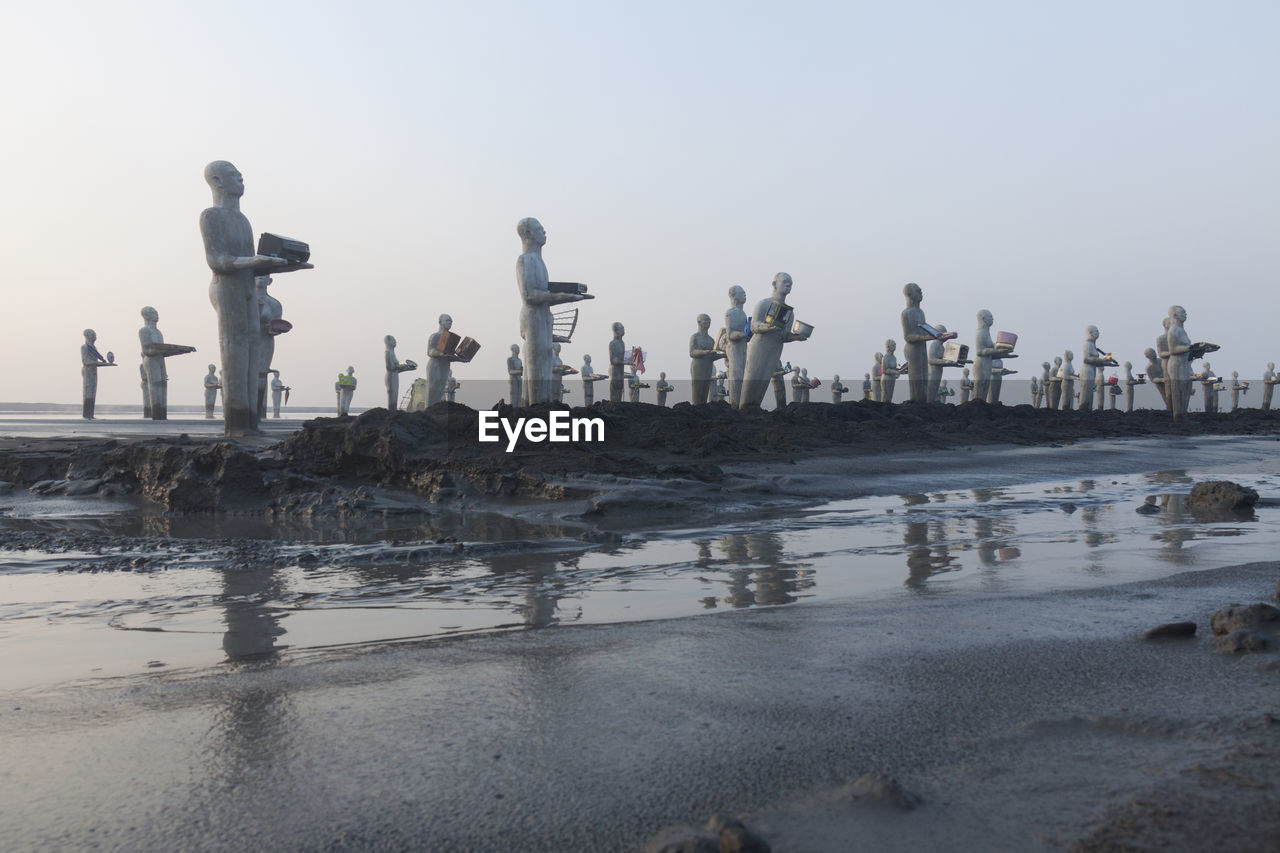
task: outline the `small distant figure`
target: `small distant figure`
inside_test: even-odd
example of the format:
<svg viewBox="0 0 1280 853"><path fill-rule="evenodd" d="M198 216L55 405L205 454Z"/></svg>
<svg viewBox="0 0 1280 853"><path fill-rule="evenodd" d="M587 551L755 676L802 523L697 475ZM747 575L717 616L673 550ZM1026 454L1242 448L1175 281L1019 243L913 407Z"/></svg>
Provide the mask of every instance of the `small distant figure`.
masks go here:
<svg viewBox="0 0 1280 853"><path fill-rule="evenodd" d="M592 406L594 402L594 384L597 382L607 378L607 376L595 373L592 364L592 360L590 355L583 355L584 362L580 372L583 386L584 406ZM665 377L665 373L661 375Z"/></svg>
<svg viewBox="0 0 1280 853"><path fill-rule="evenodd" d="M706 314L699 314L696 319L697 328L689 342L689 353L691 360L692 400L694 405L706 404L709 400L712 383L716 372L715 361L725 357L725 353L715 350L715 340L709 335L710 316Z"/></svg>
<svg viewBox="0 0 1280 853"><path fill-rule="evenodd" d="M451 330L452 318L447 313L438 316L438 329L428 338L427 389L427 403L428 407L444 399L446 382L453 362L461 360L461 355L443 350L441 340Z"/></svg>
<svg viewBox="0 0 1280 853"><path fill-rule="evenodd" d="M396 337L387 334L384 338L385 352L385 384L388 396L387 408L391 413L397 410L399 399L399 373L417 369L416 363L411 360L402 363L398 361L395 351L397 344Z"/></svg>
<svg viewBox="0 0 1280 853"><path fill-rule="evenodd" d="M1054 358L1050 376L1049 407L1052 410L1060 410L1062 397L1062 378L1061 374L1062 356L1055 356Z"/></svg>
<svg viewBox="0 0 1280 853"><path fill-rule="evenodd" d="M726 384L727 374L723 371L717 373L714 386L713 397L715 402L724 402L727 398L729 394Z"/></svg>
<svg viewBox="0 0 1280 853"><path fill-rule="evenodd" d="M892 403L897 379L900 374L907 371L907 367L899 368L896 353L896 340L890 339L885 341L885 350L882 361L882 398L884 403Z"/></svg>
<svg viewBox="0 0 1280 853"><path fill-rule="evenodd" d="M445 399L451 403L455 402L456 392L460 384L455 378L451 370L450 370L447 377L445 387Z"/></svg>
<svg viewBox="0 0 1280 853"><path fill-rule="evenodd" d="M1156 388L1160 395L1163 404L1168 408L1166 383L1163 372L1163 368L1157 350L1149 347L1144 351L1144 355L1147 359L1146 371L1147 377Z"/></svg>
<svg viewBox="0 0 1280 853"><path fill-rule="evenodd" d="M995 344L989 331L993 323L993 316L989 310L983 309L977 313L978 327L975 337L975 346L973 352L975 384L974 395L977 400L987 401L991 379L992 361L996 354Z"/></svg>
<svg viewBox="0 0 1280 853"><path fill-rule="evenodd" d="M871 401L873 396L873 382L870 373L864 373L864 379L862 385L862 397L863 401Z"/></svg>
<svg viewBox="0 0 1280 853"><path fill-rule="evenodd" d="M797 369L790 382L792 393L792 402L799 403L807 402L807 398L808 382L802 369Z"/></svg>
<svg viewBox="0 0 1280 853"><path fill-rule="evenodd" d="M729 289L730 307L725 315L725 352L727 380L729 391L729 404L738 409L745 368L748 342L751 335L751 322L743 307L746 301L746 294L743 288L735 285Z"/></svg>
<svg viewBox="0 0 1280 853"><path fill-rule="evenodd" d="M150 407L150 418L154 420L167 420L167 371L165 365L165 358L196 351L194 347L166 344L158 328L158 312L152 306L146 306L140 311L145 323L139 332Z"/></svg>
<svg viewBox="0 0 1280 853"><path fill-rule="evenodd" d="M1231 396L1231 412L1237 411L1239 407L1239 399L1241 394L1246 394L1249 387L1249 382L1240 382L1238 371L1233 371L1232 375Z"/></svg>
<svg viewBox="0 0 1280 853"><path fill-rule="evenodd" d="M969 367L965 367L962 372L962 376L960 384L960 402L962 405L969 402L975 389L975 382L971 379Z"/></svg>
<svg viewBox="0 0 1280 853"><path fill-rule="evenodd" d="M789 362L784 366L780 359L775 366L774 372L770 379L771 386L775 397L775 408L784 409L787 405L786 382L785 377L791 374L792 370Z"/></svg>
<svg viewBox="0 0 1280 853"><path fill-rule="evenodd" d="M272 369L273 377L271 381L271 386L273 418L278 419L281 417L282 396L287 403L287 397L292 388L285 386L280 377L280 371Z"/></svg>
<svg viewBox="0 0 1280 853"><path fill-rule="evenodd" d="M523 364L519 356L520 348L518 344L512 344L510 348L511 355L507 360L507 372L509 380L509 398L511 406L518 408L522 405ZM589 356L587 360L589 365Z"/></svg>
<svg viewBox="0 0 1280 853"><path fill-rule="evenodd" d="M221 381L217 374L217 368L215 364L208 364L208 372L203 379L205 414L205 419L215 419L215 409L218 392L222 386Z"/></svg>
<svg viewBox="0 0 1280 853"><path fill-rule="evenodd" d="M648 383L642 382L636 374L629 377L628 384L630 394L629 397L630 402L635 403L641 402L640 395L641 390L650 387Z"/></svg>
<svg viewBox="0 0 1280 853"><path fill-rule="evenodd" d="M1040 387L1038 378L1034 375L1030 377L1030 391L1032 404L1033 408L1038 408L1039 406Z"/></svg>
<svg viewBox="0 0 1280 853"><path fill-rule="evenodd" d="M353 396L358 383L354 375L354 367L349 366L345 374L339 374L335 387L337 398L338 417L345 417L349 415L349 411Z"/></svg>
<svg viewBox="0 0 1280 853"><path fill-rule="evenodd" d="M668 393L675 391L675 387L666 381L666 372L660 372L658 381L656 386L657 402L659 406L666 407Z"/></svg>
<svg viewBox="0 0 1280 853"><path fill-rule="evenodd" d="M1200 379L1204 393L1204 412L1212 414L1218 413L1218 385L1219 379L1214 375L1210 364L1206 361L1203 365L1203 369L1200 375Z"/></svg>
<svg viewBox="0 0 1280 853"><path fill-rule="evenodd" d="M848 393L850 389L842 384L840 377L837 373L833 378L831 388L832 404L838 404L842 402L843 393Z"/></svg>
<svg viewBox="0 0 1280 853"><path fill-rule="evenodd" d="M103 358L96 347L96 332L92 329L85 329L83 333L84 343L81 348L82 374L82 418L87 419L94 419L96 400L97 382L98 378L97 373L98 368L104 366L114 366L114 353L108 353L109 358Z"/></svg>
<svg viewBox="0 0 1280 853"><path fill-rule="evenodd" d="M1096 342L1099 336L1099 331L1097 327L1091 325L1087 327L1082 361L1080 411L1089 411L1093 409L1093 397L1095 386L1101 389L1101 383L1098 378L1098 370L1107 360L1097 347ZM1099 411L1102 407L1102 398L1099 394Z"/></svg>
<svg viewBox="0 0 1280 853"><path fill-rule="evenodd" d="M1261 408L1268 411L1271 408L1273 393L1278 380L1274 362L1268 362L1263 377L1263 387Z"/></svg>
<svg viewBox="0 0 1280 853"><path fill-rule="evenodd" d="M882 385L883 371L883 364L884 354L880 352L876 352L874 357L874 361L871 373L872 387L872 394L874 402L881 402L883 399L883 389Z"/></svg>
<svg viewBox="0 0 1280 853"><path fill-rule="evenodd" d="M926 398L928 402L939 402L941 398L939 392L942 380L944 368L947 363L945 357L945 343L942 338L934 338L928 343L927 358L927 368L928 374L926 386ZM940 324L935 328L944 335L948 332L946 326Z"/></svg>
<svg viewBox="0 0 1280 853"><path fill-rule="evenodd" d="M1039 381L1038 394L1033 402L1034 408L1039 408L1043 405L1047 405L1047 401L1051 379L1050 372L1050 363L1046 361L1042 363L1042 372Z"/></svg>
<svg viewBox="0 0 1280 853"><path fill-rule="evenodd" d="M1074 408L1075 390L1075 383L1078 376L1073 364L1074 353L1068 350L1064 352L1062 366L1058 369L1062 382L1062 407L1064 411L1070 411Z"/></svg>
<svg viewBox="0 0 1280 853"><path fill-rule="evenodd" d="M1162 319L1163 332L1157 339L1155 348L1159 358L1161 367L1159 374L1164 381L1163 394L1166 406L1172 413L1175 405L1174 393L1171 385L1170 362L1171 356L1168 337L1173 321L1171 316L1167 316ZM1191 388L1190 381L1190 368L1188 363L1188 373L1186 389L1186 396L1189 400ZM1179 417L1175 412L1175 421Z"/></svg>
<svg viewBox="0 0 1280 853"><path fill-rule="evenodd" d="M558 403L563 401L565 390L563 381L566 369L561 356L561 344L557 342L552 345L551 369L552 373L552 401Z"/></svg>
<svg viewBox="0 0 1280 853"><path fill-rule="evenodd" d="M1143 380L1135 378L1132 369L1132 363L1127 361L1123 364L1125 373L1124 383L1125 385L1126 413L1131 413L1133 408L1135 389L1137 385L1144 384Z"/></svg>
<svg viewBox="0 0 1280 853"><path fill-rule="evenodd" d="M625 328L621 322L615 322L612 326L613 337L608 346L608 350L610 365L609 371L610 391L610 402L622 402L623 394L625 370L627 355L624 342Z"/></svg>

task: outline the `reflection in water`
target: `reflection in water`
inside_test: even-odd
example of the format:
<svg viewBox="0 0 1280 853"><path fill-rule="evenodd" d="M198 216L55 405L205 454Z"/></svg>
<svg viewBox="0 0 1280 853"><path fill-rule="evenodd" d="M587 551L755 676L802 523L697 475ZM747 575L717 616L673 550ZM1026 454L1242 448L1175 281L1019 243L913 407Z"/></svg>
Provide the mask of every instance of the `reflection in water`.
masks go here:
<svg viewBox="0 0 1280 853"><path fill-rule="evenodd" d="M920 589L924 587L928 578L933 575L958 569L954 559L949 553L945 540L945 528L941 521L929 522L914 521L907 523L904 533L904 542L906 546L906 562L908 570L907 586L914 589Z"/></svg>
<svg viewBox="0 0 1280 853"><path fill-rule="evenodd" d="M245 569L226 569L222 570L223 592L219 603L223 606L226 629L223 636L224 653L229 661L243 661L269 657L277 651L276 638L287 632L279 623L273 603L277 604L286 592L274 568L256 567Z"/></svg>
<svg viewBox="0 0 1280 853"><path fill-rule="evenodd" d="M726 572L728 591L722 601L734 607L787 604L796 601L800 592L815 586L816 580L806 566L784 561L783 537L776 533L734 533L720 537L716 544L724 556L720 562L722 570ZM754 590L751 584L754 575Z"/></svg>
<svg viewBox="0 0 1280 853"><path fill-rule="evenodd" d="M510 552L491 555L483 560L492 574L518 580L518 586L524 589L521 603L514 604L512 609L516 612L527 627L542 628L559 623L558 603L564 594L563 584L556 579L560 569L570 570L576 567L578 559L551 552L531 552Z"/></svg>
<svg viewBox="0 0 1280 853"><path fill-rule="evenodd" d="M1156 485L1169 485L1192 484L1195 480L1188 475L1186 469L1169 469L1150 473L1146 477L1149 483Z"/></svg>

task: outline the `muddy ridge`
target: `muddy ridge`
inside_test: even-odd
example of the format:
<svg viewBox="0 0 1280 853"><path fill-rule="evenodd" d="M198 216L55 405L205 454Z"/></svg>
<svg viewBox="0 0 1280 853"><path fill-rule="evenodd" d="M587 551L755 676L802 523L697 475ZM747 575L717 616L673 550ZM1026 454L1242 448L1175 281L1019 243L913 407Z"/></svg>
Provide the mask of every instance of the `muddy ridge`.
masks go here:
<svg viewBox="0 0 1280 853"><path fill-rule="evenodd" d="M604 420L605 440L599 443L521 443L508 454L505 442L478 442L478 412L460 404L440 403L425 412L411 413L372 409L355 418L316 418L276 446L261 451L229 440L155 439L7 439L0 443L0 481L26 486L40 494L138 494L175 513L252 509L281 514L359 513L369 504L363 485L406 491L437 504L473 496L526 498L551 501L582 498L598 492L601 483L620 480L686 480L714 486L726 476L717 463L780 462L811 456L851 456L992 444L1047 445L1090 439L1180 435L1280 435L1280 412L1249 409L1217 414L1192 413L1177 427L1165 411L1058 412L1024 406L853 402L792 404L779 411L739 413L721 402L703 406L600 403L590 408L553 407ZM497 410L504 418L546 417L550 406Z"/></svg>

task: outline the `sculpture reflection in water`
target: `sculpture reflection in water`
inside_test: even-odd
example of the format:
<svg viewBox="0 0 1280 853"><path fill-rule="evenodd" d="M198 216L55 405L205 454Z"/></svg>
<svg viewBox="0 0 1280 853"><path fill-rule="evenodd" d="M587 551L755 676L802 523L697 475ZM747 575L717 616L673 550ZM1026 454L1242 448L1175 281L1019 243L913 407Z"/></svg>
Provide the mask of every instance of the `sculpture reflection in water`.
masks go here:
<svg viewBox="0 0 1280 853"><path fill-rule="evenodd" d="M906 524L903 535L908 573L905 585L913 590L922 591L926 588L928 579L934 575L959 570L960 566L949 550L945 524L939 518L927 521L911 521Z"/></svg>
<svg viewBox="0 0 1280 853"><path fill-rule="evenodd" d="M804 590L813 588L817 581L806 564L786 561L783 538L777 533L735 533L719 537L715 544L724 557L708 568L717 568L727 574L727 591L720 601L735 608L793 603L801 597Z"/></svg>

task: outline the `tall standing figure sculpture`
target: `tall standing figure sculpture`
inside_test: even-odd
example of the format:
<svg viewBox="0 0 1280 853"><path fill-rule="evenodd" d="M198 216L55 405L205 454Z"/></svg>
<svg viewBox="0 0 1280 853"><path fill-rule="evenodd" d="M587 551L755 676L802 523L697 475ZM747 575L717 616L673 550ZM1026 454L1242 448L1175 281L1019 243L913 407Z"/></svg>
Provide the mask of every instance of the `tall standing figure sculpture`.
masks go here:
<svg viewBox="0 0 1280 853"><path fill-rule="evenodd" d="M521 348L516 344L512 344L510 348L511 354L506 361L509 384L509 399L510 405L519 408L522 404L523 363L519 356Z"/></svg>
<svg viewBox="0 0 1280 853"><path fill-rule="evenodd" d="M215 409L218 392L221 388L221 382L216 372L218 368L213 364L208 364L208 371L203 380L205 415L205 419L215 419Z"/></svg>
<svg viewBox="0 0 1280 853"><path fill-rule="evenodd" d="M727 354L715 351L715 341L709 333L710 323L710 315L699 314L696 319L697 329L689 340L689 352L691 360L692 401L695 405L708 403L715 375L715 362Z"/></svg>
<svg viewBox="0 0 1280 853"><path fill-rule="evenodd" d="M227 436L242 436L257 431L258 421L255 394L258 385L256 347L260 318L256 303L255 275L311 268L312 264L291 262L287 259L257 254L254 248L252 227L239 208L244 186L242 174L228 161L215 161L206 166L204 176L212 191L213 205L201 213L200 226L208 265L214 274L209 288L210 299L218 318L220 355L222 364L224 431Z"/></svg>
<svg viewBox="0 0 1280 853"><path fill-rule="evenodd" d="M882 388L881 396L884 403L893 403L897 377L903 372L899 367L896 355L896 340L888 339L885 343L885 350L881 364L882 370L881 382Z"/></svg>
<svg viewBox="0 0 1280 853"><path fill-rule="evenodd" d="M771 297L759 301L753 313L751 325L752 335L748 343L746 366L739 409L758 408L771 383L773 374L779 365L783 346L786 342L807 339L807 335L794 334L795 317L793 309L784 302L792 287L792 277L785 272L775 275Z"/></svg>
<svg viewBox="0 0 1280 853"><path fill-rule="evenodd" d="M625 366L627 362L627 355L624 342L625 328L621 322L614 322L612 326L613 337L608 344L610 401L614 403L619 403L623 401L623 393L625 382Z"/></svg>
<svg viewBox="0 0 1280 853"><path fill-rule="evenodd" d="M515 262L517 283L522 299L520 322L521 337L524 341L525 363L522 401L524 405L553 402L552 360L553 328L552 306L591 298L588 294L578 293L553 292L549 289L548 274L542 255L542 249L546 242L546 231L536 218L528 217L517 223L517 233L522 241L522 253Z"/></svg>
<svg viewBox="0 0 1280 853"><path fill-rule="evenodd" d="M931 402L940 402L940 389L944 367L947 363L945 357L945 345L942 339L934 338L929 342L927 354L928 374L926 392L926 401ZM937 330L945 334L947 330L944 325L937 325Z"/></svg>
<svg viewBox="0 0 1280 853"><path fill-rule="evenodd" d="M989 310L983 309L977 313L978 324L973 355L974 363L974 379L975 383L974 398L981 401L987 401L991 379L992 359L996 353L995 345L990 333L990 329L993 323L993 316Z"/></svg>
<svg viewBox="0 0 1280 853"><path fill-rule="evenodd" d="M725 315L726 342L725 351L728 400L731 407L738 408L746 362L746 354L750 333L750 320L743 307L746 300L746 294L743 288L735 285L729 289L730 306Z"/></svg>
<svg viewBox="0 0 1280 853"><path fill-rule="evenodd" d="M908 304L901 314L901 320L904 338L904 358L906 363L909 386L909 399L913 402L924 402L933 400L928 391L932 381L928 355L929 342L936 340L935 336L925 331L922 327L926 322L925 315L920 307L922 292L917 283L909 283L902 288ZM939 383L942 376L939 369Z"/></svg>
<svg viewBox="0 0 1280 853"><path fill-rule="evenodd" d="M257 337L257 361L258 367L256 396L257 416L260 421L266 418L267 393L276 337L288 330L289 325L283 322L282 304L267 291L272 282L271 275L254 277L260 319Z"/></svg>
<svg viewBox="0 0 1280 853"><path fill-rule="evenodd" d="M154 420L167 420L167 371L165 365L165 358L196 351L194 347L166 344L158 328L158 312L152 306L146 306L140 311L145 323L139 332L150 413L149 417Z"/></svg>
<svg viewBox="0 0 1280 853"><path fill-rule="evenodd" d="M1263 377L1263 386L1261 408L1268 411L1271 407L1275 385L1277 384L1277 375L1274 362L1268 362Z"/></svg>
<svg viewBox="0 0 1280 853"><path fill-rule="evenodd" d="M1050 376L1049 407L1052 411L1061 409L1062 387L1062 378L1061 374L1062 356L1055 356Z"/></svg>
<svg viewBox="0 0 1280 853"><path fill-rule="evenodd" d="M1168 337L1172 321L1171 316L1167 316L1162 319L1163 332L1157 339L1155 348L1159 357L1161 367L1160 376L1166 380L1163 396L1166 408L1173 412L1173 400L1168 388L1167 381L1170 376L1170 355Z"/></svg>
<svg viewBox="0 0 1280 853"><path fill-rule="evenodd" d="M1160 394L1162 404L1168 409L1169 405L1167 397L1167 386L1160 357L1156 348L1150 347L1144 351L1144 355L1147 359L1146 373L1148 378Z"/></svg>
<svg viewBox="0 0 1280 853"><path fill-rule="evenodd" d="M391 412L397 411L399 399L399 373L414 370L418 366L412 360L405 362L399 362L395 350L397 343L396 337L389 334L384 337L385 349L384 353L385 373L384 381L388 396L387 409Z"/></svg>
<svg viewBox="0 0 1280 853"><path fill-rule="evenodd" d="M1093 407L1093 396L1099 385L1098 372L1100 366L1106 364L1107 360L1099 350L1096 344L1099 336L1099 331L1097 327L1091 325L1086 328L1086 336L1083 354L1083 369L1081 376L1080 410L1089 412ZM1098 409L1102 408L1101 402Z"/></svg>
<svg viewBox="0 0 1280 853"><path fill-rule="evenodd" d="M1074 355L1071 350L1064 351L1062 366L1058 369L1061 381L1062 410L1069 411L1073 409L1075 397L1075 382L1078 376L1073 364Z"/></svg>
<svg viewBox="0 0 1280 853"><path fill-rule="evenodd" d="M882 402L882 392L883 364L884 354L878 351L874 356L874 360L871 373L872 389L872 399L876 402Z"/></svg>
<svg viewBox="0 0 1280 853"><path fill-rule="evenodd" d="M1185 309L1178 305L1173 305L1169 312L1169 330L1166 337L1166 350L1168 354L1168 366L1165 371L1166 386L1169 396L1169 405L1175 422L1180 423L1186 418L1192 390L1191 343L1184 326L1187 315Z"/></svg>
<svg viewBox="0 0 1280 853"><path fill-rule="evenodd" d="M84 343L81 348L82 374L82 418L87 419L94 419L97 385L97 369L102 366L114 366L114 359L103 358L96 347L96 332L92 329L85 329L83 333Z"/></svg>
<svg viewBox="0 0 1280 853"><path fill-rule="evenodd" d="M442 337L451 330L452 318L447 313L438 316L438 329L428 338L427 387L427 396L426 403L428 407L443 400L452 363L462 358L455 353L445 352L441 347Z"/></svg>

